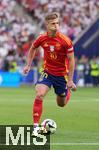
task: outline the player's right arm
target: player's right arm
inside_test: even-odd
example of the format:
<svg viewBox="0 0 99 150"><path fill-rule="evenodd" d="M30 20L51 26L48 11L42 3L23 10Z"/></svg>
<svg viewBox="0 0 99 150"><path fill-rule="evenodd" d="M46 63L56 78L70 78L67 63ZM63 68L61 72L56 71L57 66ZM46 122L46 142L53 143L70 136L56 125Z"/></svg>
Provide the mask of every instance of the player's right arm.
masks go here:
<svg viewBox="0 0 99 150"><path fill-rule="evenodd" d="M35 56L36 50L33 44L32 44L29 50L27 58L27 63L23 70L24 75L25 74L29 74L28 73L30 70L32 62Z"/></svg>
<svg viewBox="0 0 99 150"><path fill-rule="evenodd" d="M40 46L41 42L41 36L39 36L32 44L29 50L27 57L27 63L23 70L24 75L25 74L29 74L28 73L30 70L32 62L35 56L36 51L36 47L37 48Z"/></svg>

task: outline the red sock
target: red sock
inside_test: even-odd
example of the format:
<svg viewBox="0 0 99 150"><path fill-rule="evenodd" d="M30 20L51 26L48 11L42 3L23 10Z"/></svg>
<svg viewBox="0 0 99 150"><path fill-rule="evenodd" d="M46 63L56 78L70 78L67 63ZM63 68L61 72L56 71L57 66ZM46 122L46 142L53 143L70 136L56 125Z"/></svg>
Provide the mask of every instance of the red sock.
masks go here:
<svg viewBox="0 0 99 150"><path fill-rule="evenodd" d="M34 124L38 124L42 113L42 99L41 99L37 97L36 98L34 102L33 109L33 116Z"/></svg>
<svg viewBox="0 0 99 150"><path fill-rule="evenodd" d="M68 88L66 99L66 105L70 99L71 93L69 89Z"/></svg>

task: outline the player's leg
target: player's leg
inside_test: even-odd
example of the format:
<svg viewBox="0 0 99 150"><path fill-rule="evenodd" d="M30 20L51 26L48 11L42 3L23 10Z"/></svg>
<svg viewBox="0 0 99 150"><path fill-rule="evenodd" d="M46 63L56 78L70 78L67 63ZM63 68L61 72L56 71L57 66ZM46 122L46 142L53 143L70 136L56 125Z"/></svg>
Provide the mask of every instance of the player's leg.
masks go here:
<svg viewBox="0 0 99 150"><path fill-rule="evenodd" d="M65 106L65 101L66 97L62 97L58 95L57 95L56 99L57 103L58 106L63 107Z"/></svg>
<svg viewBox="0 0 99 150"><path fill-rule="evenodd" d="M55 92L57 96L56 98L57 102L57 105L61 107L63 107L67 104L70 99L71 93L69 89L67 87L67 83L65 77L64 76L62 77L56 77L57 80L54 80L53 85Z"/></svg>
<svg viewBox="0 0 99 150"><path fill-rule="evenodd" d="M49 87L47 85L43 84L37 84L35 90L36 88L36 97L34 101L33 110L33 119L34 125L38 125L42 112L42 106L44 97L47 93L49 91Z"/></svg>
<svg viewBox="0 0 99 150"><path fill-rule="evenodd" d="M40 77L38 81L35 90L36 88L36 97L34 101L33 108L33 118L34 126L34 130L32 135L34 135L36 133L37 135L38 131L35 130L37 129L38 130L39 127L38 126L42 113L43 107L43 100L45 96L49 90L51 86L51 82L49 76L46 72L43 72Z"/></svg>
<svg viewBox="0 0 99 150"><path fill-rule="evenodd" d="M67 95L62 96L61 93L59 96L58 94L56 98L57 104L58 106L63 107L67 104L70 99L70 96L71 94L69 89L67 92Z"/></svg>
<svg viewBox="0 0 99 150"><path fill-rule="evenodd" d="M32 136L37 136L40 131L41 133L41 128L39 126L39 121L41 117L43 108L43 101L44 97L47 93L49 91L49 87L47 85L41 84L37 84L35 90L36 88L36 97L34 101L33 108L33 120L34 124L33 129Z"/></svg>

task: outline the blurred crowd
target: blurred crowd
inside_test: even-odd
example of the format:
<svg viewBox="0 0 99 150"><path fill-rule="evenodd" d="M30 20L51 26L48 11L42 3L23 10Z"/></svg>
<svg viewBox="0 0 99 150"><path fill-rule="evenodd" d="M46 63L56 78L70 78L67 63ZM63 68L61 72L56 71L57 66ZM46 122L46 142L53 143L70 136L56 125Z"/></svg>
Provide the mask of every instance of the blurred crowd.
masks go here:
<svg viewBox="0 0 99 150"><path fill-rule="evenodd" d="M99 86L99 56L95 57L94 57L90 59L84 55L82 55L80 59L76 58L75 59L76 65L75 69L76 77L76 82L78 86L83 86L81 87L86 86Z"/></svg>
<svg viewBox="0 0 99 150"><path fill-rule="evenodd" d="M34 35L35 28L31 23L27 22L27 21L24 17L17 15L17 13L14 9L16 6L16 2L13 0L4 0L0 1L0 53L2 56L6 56L7 52L10 50L16 50L21 43L27 42L30 37L30 35L31 37L33 33Z"/></svg>
<svg viewBox="0 0 99 150"><path fill-rule="evenodd" d="M15 72L17 71L21 72L26 60L26 56L29 48L32 42L37 35L37 32L40 28L40 32L44 32L45 31L44 18L46 13L49 12L54 11L58 11L60 14L61 31L65 34L67 35L73 40L88 26L93 22L98 15L99 9L99 1L97 0L62 0L64 1L58 0L0 0L0 71L6 71ZM25 13L29 15L32 19L32 22L29 22L24 16L18 15L18 9L17 10L14 8L19 6L23 6L21 7L24 8ZM41 53L38 52L33 62L33 66L38 66L40 59ZM96 63L99 67L99 59L97 56ZM78 67L80 63L81 65L81 60L78 61ZM94 59L92 59L92 62L94 62ZM79 66L77 70L79 70ZM89 64L89 59L88 62Z"/></svg>
<svg viewBox="0 0 99 150"><path fill-rule="evenodd" d="M79 33L92 23L97 16L98 16L99 8L99 1L97 0L62 0L16 0L20 3L27 9L28 13L30 13L33 18L38 24L41 28L42 32L44 29L44 17L47 12L49 12L56 11L60 13L61 20L60 21L62 27L61 30L63 33L67 35L73 39L79 35Z"/></svg>
<svg viewBox="0 0 99 150"><path fill-rule="evenodd" d="M0 1L0 69L6 70L4 69L7 68L12 68L13 64L15 66L19 64L23 65L25 61L25 56L31 44L32 39L33 40L36 30L32 23L28 22L26 18L21 16L20 14L19 16L17 11L15 11L15 7L17 6L17 2L14 0L4 0ZM21 60L21 63L20 62Z"/></svg>

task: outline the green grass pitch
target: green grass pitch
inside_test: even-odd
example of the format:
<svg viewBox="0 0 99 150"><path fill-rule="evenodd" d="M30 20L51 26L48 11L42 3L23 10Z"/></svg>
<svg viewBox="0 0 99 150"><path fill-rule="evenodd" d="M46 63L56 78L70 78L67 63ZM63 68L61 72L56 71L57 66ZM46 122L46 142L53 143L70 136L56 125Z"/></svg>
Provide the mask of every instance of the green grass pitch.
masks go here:
<svg viewBox="0 0 99 150"><path fill-rule="evenodd" d="M56 134L52 135L51 138L51 150L99 150L99 88L78 88L77 92L72 92L71 100L70 101L66 107L62 108L61 108L56 105L55 95L53 90L49 91L48 95L47 95L44 100L44 104L43 117L42 115L41 122L45 119L50 118L56 121L58 127L57 130ZM29 125L27 124L32 124L32 109L33 101L35 97L35 92L34 87L24 86L26 87L14 88L0 88L0 123L1 125L16 124L20 125L22 124Z"/></svg>

